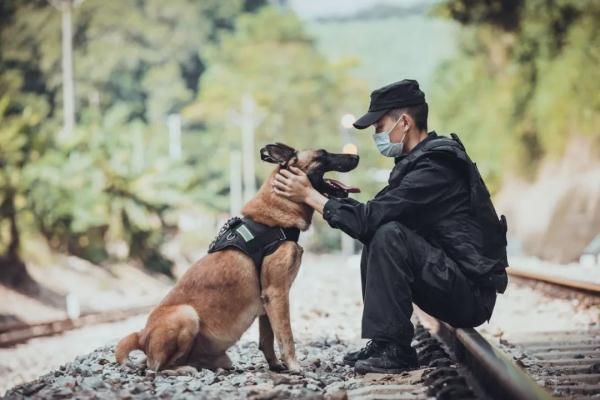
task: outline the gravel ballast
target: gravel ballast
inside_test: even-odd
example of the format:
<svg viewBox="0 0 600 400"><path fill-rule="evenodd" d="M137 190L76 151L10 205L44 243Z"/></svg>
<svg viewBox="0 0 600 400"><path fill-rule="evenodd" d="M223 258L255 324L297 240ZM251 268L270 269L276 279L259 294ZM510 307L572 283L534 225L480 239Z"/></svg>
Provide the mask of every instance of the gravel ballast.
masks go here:
<svg viewBox="0 0 600 400"><path fill-rule="evenodd" d="M356 377L351 367L342 364L342 357L348 351L362 346L365 342L360 339L360 321L362 306L358 265L358 257L318 256L307 254L304 259L300 272L291 290L291 317L298 359L303 369L300 374L278 373L270 371L262 353L257 347L258 329L256 322L228 352L235 366L233 371L190 370L185 374L166 371L155 373L146 369L143 352L136 351L131 353L129 362L123 366L116 364L113 351L115 343L125 334L143 327L145 316L103 326L92 326L57 337L36 340L9 350L0 350L0 372L3 368L12 373L12 387L5 395L8 399L31 398L129 398L133 399L160 398L228 399L341 398L354 390L381 385L401 385L409 398L422 398L423 388L413 384L419 381L422 370L395 376L374 374ZM38 369L35 361L46 360ZM53 357L61 361L52 366ZM30 369L38 378L32 380Z"/></svg>

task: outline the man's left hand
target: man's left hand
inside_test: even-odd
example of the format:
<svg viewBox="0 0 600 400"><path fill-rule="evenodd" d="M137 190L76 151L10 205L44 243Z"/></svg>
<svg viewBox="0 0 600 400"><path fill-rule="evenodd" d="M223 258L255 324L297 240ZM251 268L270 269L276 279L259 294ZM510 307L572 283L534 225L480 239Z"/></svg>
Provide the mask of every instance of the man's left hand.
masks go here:
<svg viewBox="0 0 600 400"><path fill-rule="evenodd" d="M310 193L313 188L306 174L301 170L291 165L288 169L281 169L275 176L272 183L272 190L277 194L296 202L305 202Z"/></svg>

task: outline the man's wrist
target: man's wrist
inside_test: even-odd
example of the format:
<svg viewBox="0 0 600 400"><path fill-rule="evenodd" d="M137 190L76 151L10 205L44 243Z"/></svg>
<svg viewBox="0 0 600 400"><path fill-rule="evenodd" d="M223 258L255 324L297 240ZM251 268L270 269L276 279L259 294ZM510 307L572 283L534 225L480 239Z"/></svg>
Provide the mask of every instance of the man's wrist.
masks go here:
<svg viewBox="0 0 600 400"><path fill-rule="evenodd" d="M305 204L309 204L314 196L314 192L316 192L316 189L315 189L311 187L311 188L306 191L303 201Z"/></svg>
<svg viewBox="0 0 600 400"><path fill-rule="evenodd" d="M314 188L309 191L306 197L305 202L308 206L312 207L316 211L322 214L324 205L328 199Z"/></svg>

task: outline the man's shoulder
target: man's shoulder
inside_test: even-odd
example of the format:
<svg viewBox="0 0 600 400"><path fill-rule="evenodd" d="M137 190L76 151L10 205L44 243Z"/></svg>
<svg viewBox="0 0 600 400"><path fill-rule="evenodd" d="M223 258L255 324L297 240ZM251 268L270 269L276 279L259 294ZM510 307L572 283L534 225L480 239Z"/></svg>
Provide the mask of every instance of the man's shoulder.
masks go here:
<svg viewBox="0 0 600 400"><path fill-rule="evenodd" d="M463 161L467 160L468 156L462 143L453 133L451 138L445 136L439 135L429 140L412 156L415 167L420 164L432 163L446 167L451 166L457 163L459 164Z"/></svg>
<svg viewBox="0 0 600 400"><path fill-rule="evenodd" d="M456 142L448 138L436 139L437 143L429 149L424 148L422 153L414 161L410 169L411 172L428 171L434 174L442 174L448 179L452 180L461 177L465 170L465 166L463 158L464 150L456 146Z"/></svg>
<svg viewBox="0 0 600 400"><path fill-rule="evenodd" d="M396 159L396 164L391 172L389 182L391 185L398 184L403 177L408 173L415 175L429 171L435 174L440 172L448 178L451 179L462 175L464 167L464 160L468 159L464 147L457 136L451 134L452 138L436 134L435 137L431 137L408 154L400 159Z"/></svg>
<svg viewBox="0 0 600 400"><path fill-rule="evenodd" d="M415 162L410 170L413 172L425 171L429 171L433 173L442 173L450 177L454 175L462 170L462 163L453 155L451 153L439 151L440 152L431 152L425 154L417 160Z"/></svg>
<svg viewBox="0 0 600 400"><path fill-rule="evenodd" d="M465 150L463 145L456 135L452 134L451 133L452 137L448 137L443 135L437 135L424 143L420 150L423 152L439 151L456 152L464 152Z"/></svg>

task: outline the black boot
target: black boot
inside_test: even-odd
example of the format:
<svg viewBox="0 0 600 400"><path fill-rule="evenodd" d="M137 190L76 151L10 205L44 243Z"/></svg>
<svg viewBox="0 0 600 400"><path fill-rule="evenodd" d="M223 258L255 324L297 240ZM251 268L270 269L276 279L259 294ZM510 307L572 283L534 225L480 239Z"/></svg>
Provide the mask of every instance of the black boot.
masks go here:
<svg viewBox="0 0 600 400"><path fill-rule="evenodd" d="M401 345L389 342L385 344L380 351L366 359L356 361L355 366L355 372L360 374L373 373L392 373L390 374L400 373L408 370L415 369L419 367L416 351L411 347L407 345Z"/></svg>
<svg viewBox="0 0 600 400"><path fill-rule="evenodd" d="M354 366L356 362L360 360L364 360L378 353L378 351L385 347L385 342L382 342L374 340L371 340L367 342L366 346L361 349L357 351L347 353L343 358L343 362L347 365Z"/></svg>

